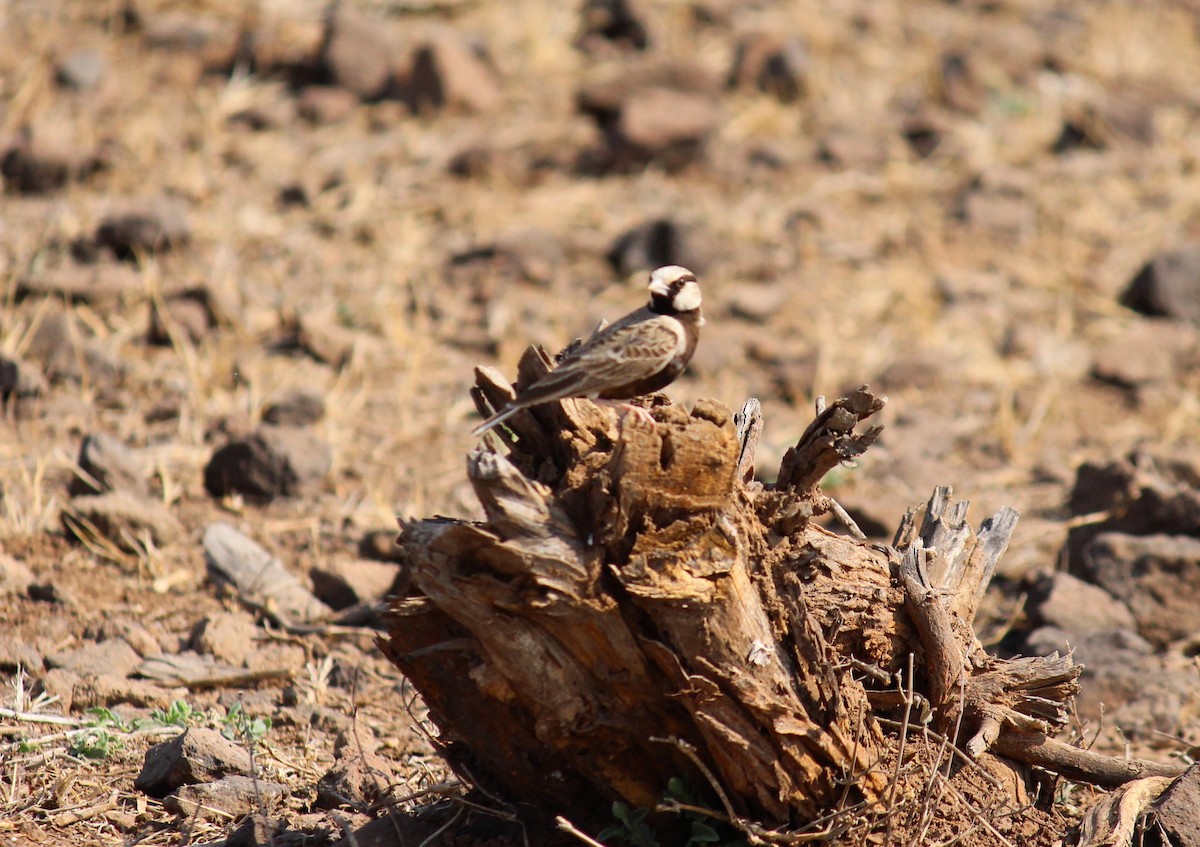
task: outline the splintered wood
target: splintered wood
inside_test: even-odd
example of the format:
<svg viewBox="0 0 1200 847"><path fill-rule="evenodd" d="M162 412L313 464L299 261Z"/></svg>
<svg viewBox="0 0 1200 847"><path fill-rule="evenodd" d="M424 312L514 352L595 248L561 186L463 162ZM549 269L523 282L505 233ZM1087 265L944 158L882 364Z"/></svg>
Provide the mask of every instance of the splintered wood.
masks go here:
<svg viewBox="0 0 1200 847"><path fill-rule="evenodd" d="M822 529L813 518L840 510L820 489L820 478L837 464L852 461L877 439L881 427L855 428L885 403L864 388L824 409L787 455L773 486L753 481L754 451L763 422L754 400L736 418L716 401L699 401L689 413L658 395L647 399L654 425L580 399L549 403L520 412L496 435L508 454L483 446L468 456L467 473L487 518L482 523L438 518L405 523L399 540L414 591L392 603L389 630L379 645L421 693L439 730L446 757L464 778L495 793L582 821L605 816L612 800L654 809L672 777L713 795L716 812L762 842L771 828L794 831L852 809L856 820L887 820L891 806L936 780L901 764L896 745L927 716L932 730L947 737L967 763L992 753L1111 784L1114 767L1063 754L1053 736L1064 724L1079 672L1067 655L1004 661L987 655L972 632L975 609L1016 524L1017 513L1004 509L976 532L965 522L966 508L939 488L920 520L907 515L892 547ZM484 415L506 402L513 391L495 372L480 369L473 395ZM521 363L521 380L532 379L551 365L544 352L531 349ZM1123 763L1129 778L1162 774L1164 766Z"/></svg>

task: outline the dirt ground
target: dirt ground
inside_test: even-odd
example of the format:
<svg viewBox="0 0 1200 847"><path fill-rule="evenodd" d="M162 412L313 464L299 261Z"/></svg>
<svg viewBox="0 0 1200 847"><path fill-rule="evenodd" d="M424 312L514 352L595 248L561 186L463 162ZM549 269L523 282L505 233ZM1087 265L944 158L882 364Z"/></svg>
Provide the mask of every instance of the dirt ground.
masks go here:
<svg viewBox="0 0 1200 847"><path fill-rule="evenodd" d="M369 825L386 784L412 844L459 816L433 843L520 843L520 830L490 812L456 805L419 702L374 647L372 605L396 587L388 557L397 517L478 514L463 468L477 416L467 392L479 363L510 374L529 342L556 348L641 304L649 266L677 261L700 274L708 322L690 370L667 391L676 401L761 399L766 423L759 464L771 468L809 422L816 396L837 397L864 383L889 396L883 443L827 486L873 537L888 538L904 512L944 483L972 502L975 522L1006 504L1023 512L985 611L988 640L1021 651L1031 584L1060 569L1078 466L1115 461L1135 449L1189 456L1200 436L1200 312L1150 319L1121 303L1145 263L1200 236L1200 8L1181 2L750 2L655 0L633 5L649 39L646 50L586 30L578 2L342 0L356 17L330 40L322 2L12 0L0 6L0 389L0 676L0 844L205 844L227 837L241 813L174 814L135 784L148 746L172 735L167 713L181 700L193 726L225 730L254 751L259 778L283 786L270 811L300 843L323 844ZM222 521L262 546L336 611L309 626L242 600L205 565L205 531ZM1078 732L1113 753L1129 747L1154 758L1194 755L1200 732L1195 654L1154 645L1180 708L1131 727L1082 713ZM577 107L581 88L654 62L690 75L646 126L607 127ZM297 471L258 490L214 490L204 472L219 449L275 419L302 433L281 448ZM129 450L136 515L96 511L78 492L80 446L86 436L110 436ZM338 739L369 737L381 762L347 804L320 798L319 783L337 762ZM148 658L205 661L204 670L154 677ZM616 84L618 101L643 85L636 74ZM760 87L754 50L771 53ZM654 121L681 114L673 137Z"/></svg>

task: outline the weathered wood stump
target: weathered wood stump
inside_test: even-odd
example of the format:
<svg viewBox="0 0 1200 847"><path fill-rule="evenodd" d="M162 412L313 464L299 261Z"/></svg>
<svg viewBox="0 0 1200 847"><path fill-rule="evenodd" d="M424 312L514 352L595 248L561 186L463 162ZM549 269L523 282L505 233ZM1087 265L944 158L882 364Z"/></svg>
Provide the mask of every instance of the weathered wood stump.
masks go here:
<svg viewBox="0 0 1200 847"><path fill-rule="evenodd" d="M885 403L864 388L824 409L785 456L774 485L753 482L754 447L763 423L754 400L736 417L716 401L700 400L690 412L654 396L654 426L581 400L546 404L518 414L502 434L509 455L479 448L468 455L468 474L487 517L483 523L437 518L405 523L400 539L415 592L393 601L389 631L380 646L425 698L451 766L474 784L576 821L604 817L615 799L636 807L656 807L670 778L681 777L714 797L713 812L759 842L795 840L800 831L824 836L909 826L913 835L936 832L936 819L920 804L955 794L972 810L967 783L1006 803L1005 826L1029 840L1019 823L1038 812L1030 803L1031 770L1013 762L1103 785L1178 773L1178 768L1102 757L1058 741L1080 671L1068 655L1001 660L985 652L971 628L978 605L1016 524L1017 514L1006 508L974 530L966 522L966 505L939 488L923 511L905 516L892 547L822 529L813 519L841 509L821 492L820 479L834 466L852 461L875 441L882 428L855 429ZM485 414L510 398L514 390L492 370L480 369L473 395ZM519 367L522 381L550 367L545 352L530 349ZM984 820L982 844L997 830Z"/></svg>

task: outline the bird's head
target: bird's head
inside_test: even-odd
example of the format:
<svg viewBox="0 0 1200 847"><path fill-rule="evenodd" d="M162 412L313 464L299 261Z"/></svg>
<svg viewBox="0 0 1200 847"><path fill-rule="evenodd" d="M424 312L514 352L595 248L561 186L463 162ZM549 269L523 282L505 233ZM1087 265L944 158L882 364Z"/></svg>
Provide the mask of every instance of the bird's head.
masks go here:
<svg viewBox="0 0 1200 847"><path fill-rule="evenodd" d="M696 276L684 267L669 265L657 269L651 273L648 287L651 293L651 310L660 313L685 312L698 310L702 302L701 292Z"/></svg>

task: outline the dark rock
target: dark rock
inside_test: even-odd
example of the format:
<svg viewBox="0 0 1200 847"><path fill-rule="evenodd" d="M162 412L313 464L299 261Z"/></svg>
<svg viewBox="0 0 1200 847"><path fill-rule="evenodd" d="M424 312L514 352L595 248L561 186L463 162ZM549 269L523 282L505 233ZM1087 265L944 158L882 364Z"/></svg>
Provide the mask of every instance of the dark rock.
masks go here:
<svg viewBox="0 0 1200 847"><path fill-rule="evenodd" d="M84 436L77 459L79 471L71 481L68 491L72 496L101 494L116 490L121 490L140 495L148 493L142 463L130 448L117 439L104 433L91 433Z"/></svg>
<svg viewBox="0 0 1200 847"><path fill-rule="evenodd" d="M702 245L705 240L704 234L695 229L667 218L660 218L643 223L621 234L606 254L606 259L618 275L627 276L639 272L649 272L658 267L672 264L681 265L699 274L708 268L710 251Z"/></svg>
<svg viewBox="0 0 1200 847"><path fill-rule="evenodd" d="M343 122L353 115L359 101L353 92L343 88L327 86L309 86L300 93L297 109L300 116L311 123L318 125L327 125Z"/></svg>
<svg viewBox="0 0 1200 847"><path fill-rule="evenodd" d="M95 239L98 244L111 250L119 259L135 259L140 252L149 254L171 250L184 244L191 236L184 205L167 197L142 208L110 215L102 220L96 232Z"/></svg>
<svg viewBox="0 0 1200 847"><path fill-rule="evenodd" d="M6 150L0 158L0 173L4 178L6 189L25 194L44 194L57 190L72 181L80 180L103 168L106 163L98 151L83 149L74 129L64 122L47 121L24 129L15 145Z"/></svg>
<svg viewBox="0 0 1200 847"><path fill-rule="evenodd" d="M230 775L249 775L252 765L249 752L241 746L225 738L216 730L191 727L174 738L151 747L146 753L143 768L135 781L135 788L152 796L163 797L183 785L208 782Z"/></svg>
<svg viewBox="0 0 1200 847"><path fill-rule="evenodd" d="M400 570L393 564L367 560L351 561L332 561L313 568L310 572L314 594L334 610L342 610L360 603L375 603L380 601L392 590Z"/></svg>
<svg viewBox="0 0 1200 847"><path fill-rule="evenodd" d="M1055 572L1038 580L1029 592L1029 608L1034 619L1043 625L1055 627L1073 638L1080 634L1113 629L1133 630L1135 626L1134 618L1128 607L1101 588L1064 572Z"/></svg>
<svg viewBox="0 0 1200 847"><path fill-rule="evenodd" d="M328 617L330 609L312 595L281 563L258 544L227 524L214 522L205 529L203 543L207 567L215 582L231 584L244 602L257 608L269 608L274 617L299 623L311 623Z"/></svg>
<svg viewBox="0 0 1200 847"><path fill-rule="evenodd" d="M585 0L580 13L581 23L575 46L588 52L602 52L605 47L612 49L645 51L651 42L646 22L646 11L637 0Z"/></svg>
<svg viewBox="0 0 1200 847"><path fill-rule="evenodd" d="M807 48L801 38L768 32L747 33L739 39L732 68L729 75L728 84L731 88L753 88L774 96L784 103L796 101L806 93L809 70L809 58Z"/></svg>
<svg viewBox="0 0 1200 847"><path fill-rule="evenodd" d="M1192 764L1185 773L1174 780L1160 796L1153 806L1152 819L1168 837L1166 843L1180 845L1200 845L1200 764Z"/></svg>
<svg viewBox="0 0 1200 847"><path fill-rule="evenodd" d="M414 112L427 112L450 109L473 113L487 113L496 110L502 103L500 86L493 70L465 41L459 33L447 27L435 27L428 32L416 49L407 88L407 99Z"/></svg>
<svg viewBox="0 0 1200 847"><path fill-rule="evenodd" d="M210 783L191 784L182 786L163 799L163 807L173 814L202 819L216 817L223 819L237 818L265 807L270 808L278 804L284 795L285 789L281 784L239 775L229 775Z"/></svg>
<svg viewBox="0 0 1200 847"><path fill-rule="evenodd" d="M398 45L383 22L366 16L349 3L336 3L331 5L326 17L325 30L319 54L319 62L333 83L351 92L364 101L374 100L386 95L393 86L394 74L394 57L397 53Z"/></svg>
<svg viewBox="0 0 1200 847"><path fill-rule="evenodd" d="M108 66L106 58L100 50L92 48L79 48L71 51L58 61L55 71L55 77L58 84L65 88L81 91L93 89L99 84L107 72Z"/></svg>
<svg viewBox="0 0 1200 847"><path fill-rule="evenodd" d="M1093 581L1127 604L1137 623L1138 632L1153 643L1163 646L1200 630L1200 605L1195 601L1200 594L1200 539L1187 536L1157 535L1135 536L1117 533L1105 533L1094 538L1083 550L1083 568Z"/></svg>
<svg viewBox="0 0 1200 847"><path fill-rule="evenodd" d="M247 658L255 648L255 638L259 633L258 628L246 614L227 612L221 612L208 615L199 621L193 629L190 640L191 647L201 653L210 655L219 660L235 666L244 665Z"/></svg>
<svg viewBox="0 0 1200 847"><path fill-rule="evenodd" d="M1200 324L1200 246L1186 246L1160 253L1145 264L1136 275L1120 298L1120 304L1149 317L1165 317Z"/></svg>
<svg viewBox="0 0 1200 847"><path fill-rule="evenodd" d="M400 556L400 548L397 542L398 530L374 530L365 534L359 544L358 553L362 557L378 561L400 563L402 560Z"/></svg>
<svg viewBox="0 0 1200 847"><path fill-rule="evenodd" d="M106 539L126 551L136 554L145 553L147 537L155 547L161 547L171 543L180 537L183 531L181 524L162 502L123 491L112 491L104 494L73 497L63 510L62 519L65 530L82 540L90 542Z"/></svg>
<svg viewBox="0 0 1200 847"><path fill-rule="evenodd" d="M296 389L267 404L263 411L262 417L264 422L277 426L301 427L312 425L325 416L326 408L323 396L315 391L300 389Z"/></svg>
<svg viewBox="0 0 1200 847"><path fill-rule="evenodd" d="M125 640L119 638L90 643L78 648L49 655L46 660L49 667L62 669L83 677L109 675L124 678L133 673L143 659Z"/></svg>
<svg viewBox="0 0 1200 847"><path fill-rule="evenodd" d="M235 493L260 501L293 496L321 481L332 466L332 455L329 445L317 436L303 429L264 426L249 436L231 441L214 453L204 471L205 488L212 497L222 497Z"/></svg>
<svg viewBox="0 0 1200 847"><path fill-rule="evenodd" d="M260 813L256 812L247 816L224 842L224 847L262 847L279 843L276 838L285 832L286 826L283 821L271 819ZM308 838L300 838L299 843L304 844Z"/></svg>

